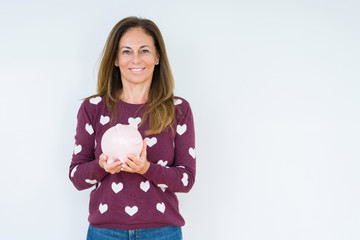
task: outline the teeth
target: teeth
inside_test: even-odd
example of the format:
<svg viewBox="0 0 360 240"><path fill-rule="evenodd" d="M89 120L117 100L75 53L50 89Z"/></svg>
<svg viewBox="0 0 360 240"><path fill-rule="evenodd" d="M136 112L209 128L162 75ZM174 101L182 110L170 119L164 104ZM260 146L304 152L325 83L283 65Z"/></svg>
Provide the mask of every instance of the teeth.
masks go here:
<svg viewBox="0 0 360 240"><path fill-rule="evenodd" d="M138 69L131 69L131 71L133 71L137 72L142 70L144 69L140 68Z"/></svg>

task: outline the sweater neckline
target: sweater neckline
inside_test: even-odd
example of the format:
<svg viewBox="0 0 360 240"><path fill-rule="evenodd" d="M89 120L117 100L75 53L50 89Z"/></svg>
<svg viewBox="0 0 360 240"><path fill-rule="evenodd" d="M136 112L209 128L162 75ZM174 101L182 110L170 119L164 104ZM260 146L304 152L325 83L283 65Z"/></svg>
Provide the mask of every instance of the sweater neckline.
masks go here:
<svg viewBox="0 0 360 240"><path fill-rule="evenodd" d="M129 103L124 101L120 99L119 98L119 102L122 104L130 106L139 107L147 104L147 102L141 104Z"/></svg>

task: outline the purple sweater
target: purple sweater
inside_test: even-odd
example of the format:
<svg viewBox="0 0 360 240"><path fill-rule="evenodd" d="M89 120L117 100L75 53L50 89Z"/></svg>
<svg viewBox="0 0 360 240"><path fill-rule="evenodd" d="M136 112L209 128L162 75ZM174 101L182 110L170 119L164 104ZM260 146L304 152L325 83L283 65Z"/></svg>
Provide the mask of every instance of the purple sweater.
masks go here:
<svg viewBox="0 0 360 240"><path fill-rule="evenodd" d="M179 212L178 201L175 192L189 192L194 183L196 170L195 153L195 138L193 116L189 104L184 98L175 97L175 103L176 119L175 134L169 129L155 135L145 136L145 132L149 127L148 120L138 129L143 138L147 137L147 160L151 163L148 171L143 175L132 173L122 172L115 174L110 174L100 167L98 160L102 152L100 144L102 136L110 126L110 119L111 113L107 110L104 97L97 97L89 100L85 100L80 107L77 118L78 120L75 138L75 145L69 172L70 180L79 191L95 186L90 195L89 214L89 221L92 226L102 228L110 228L130 230L145 228L155 228L169 226L183 226L185 222ZM141 121L146 105L125 103L120 101L117 107L117 114L116 123L127 124L132 121Z"/></svg>

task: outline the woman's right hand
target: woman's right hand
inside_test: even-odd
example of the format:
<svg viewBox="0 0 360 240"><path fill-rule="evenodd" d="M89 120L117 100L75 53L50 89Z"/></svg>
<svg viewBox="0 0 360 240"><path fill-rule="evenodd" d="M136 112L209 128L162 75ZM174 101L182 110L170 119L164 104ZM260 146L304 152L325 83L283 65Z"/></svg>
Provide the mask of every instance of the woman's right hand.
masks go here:
<svg viewBox="0 0 360 240"><path fill-rule="evenodd" d="M119 173L120 172L122 167L122 163L119 161L114 162L109 164L107 162L108 156L102 153L100 156L99 161L99 165L107 172L111 174Z"/></svg>

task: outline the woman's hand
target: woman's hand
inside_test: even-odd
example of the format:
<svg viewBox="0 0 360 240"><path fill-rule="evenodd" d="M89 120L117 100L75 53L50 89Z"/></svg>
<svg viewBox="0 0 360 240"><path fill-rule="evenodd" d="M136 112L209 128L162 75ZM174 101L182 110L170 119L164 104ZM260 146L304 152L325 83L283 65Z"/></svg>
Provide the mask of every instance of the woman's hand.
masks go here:
<svg viewBox="0 0 360 240"><path fill-rule="evenodd" d="M149 168L150 167L150 163L147 160L146 153L147 143L145 138L143 141L143 147L139 158L133 155L129 155L127 160L125 161L126 163L121 165L121 170L124 171L134 173L145 174Z"/></svg>
<svg viewBox="0 0 360 240"><path fill-rule="evenodd" d="M110 164L107 163L108 156L104 154L101 154L99 160L99 164L105 171L110 173L113 174L118 173L120 172L122 167L122 163L119 161L114 162Z"/></svg>

